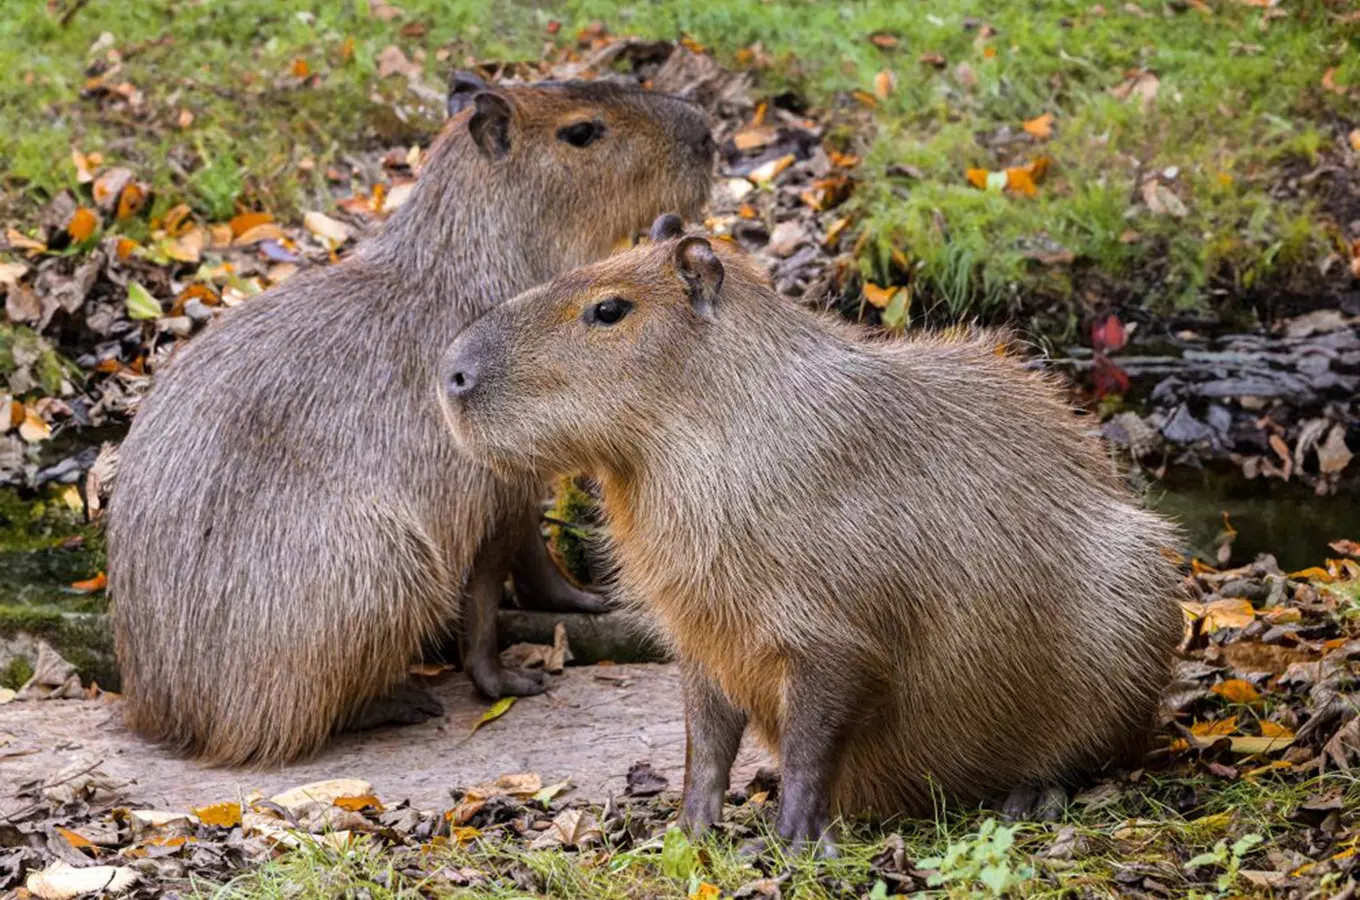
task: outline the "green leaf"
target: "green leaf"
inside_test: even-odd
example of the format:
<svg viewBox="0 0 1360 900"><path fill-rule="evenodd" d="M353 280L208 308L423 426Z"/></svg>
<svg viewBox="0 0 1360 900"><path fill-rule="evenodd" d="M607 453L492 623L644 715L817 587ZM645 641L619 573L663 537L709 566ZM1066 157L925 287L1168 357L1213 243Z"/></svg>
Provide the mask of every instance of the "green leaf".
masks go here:
<svg viewBox="0 0 1360 900"><path fill-rule="evenodd" d="M1203 853L1189 860L1185 864L1185 868L1190 869L1213 864L1221 864L1224 860L1224 855L1221 848L1214 851Z"/></svg>
<svg viewBox="0 0 1360 900"><path fill-rule="evenodd" d="M135 320L146 320L158 318L162 313L161 305L150 293L147 289L134 280L129 280L127 287L126 309L129 317Z"/></svg>
<svg viewBox="0 0 1360 900"><path fill-rule="evenodd" d="M662 872L667 877L684 880L690 879L694 872L696 861L696 853L688 837L680 827L672 826L665 834L662 847L661 864Z"/></svg>
<svg viewBox="0 0 1360 900"><path fill-rule="evenodd" d="M885 881L878 879L868 895L868 900L887 900L888 896L888 889Z"/></svg>
<svg viewBox="0 0 1360 900"><path fill-rule="evenodd" d="M882 321L885 326L891 329L902 328L905 324L910 303L910 290L906 288L898 288L881 315Z"/></svg>
<svg viewBox="0 0 1360 900"><path fill-rule="evenodd" d="M1242 857L1254 847L1261 843L1265 840L1261 835L1255 834L1249 834L1244 836L1234 843L1230 851L1234 857Z"/></svg>
<svg viewBox="0 0 1360 900"><path fill-rule="evenodd" d="M499 699L488 708L472 728L470 734L474 733L482 726L503 716L513 705L517 698L513 696L508 696Z"/></svg>
<svg viewBox="0 0 1360 900"><path fill-rule="evenodd" d="M999 193L1004 190L1007 185L1007 176L1005 171L988 172L986 183L986 190Z"/></svg>
<svg viewBox="0 0 1360 900"><path fill-rule="evenodd" d="M569 778L555 784L546 786L533 795L532 800L545 805L570 785L570 780Z"/></svg>
<svg viewBox="0 0 1360 900"><path fill-rule="evenodd" d="M1009 868L1003 864L994 864L982 868L978 875L979 880L988 887L994 896L1000 896L1007 888L1011 880L1011 874Z"/></svg>

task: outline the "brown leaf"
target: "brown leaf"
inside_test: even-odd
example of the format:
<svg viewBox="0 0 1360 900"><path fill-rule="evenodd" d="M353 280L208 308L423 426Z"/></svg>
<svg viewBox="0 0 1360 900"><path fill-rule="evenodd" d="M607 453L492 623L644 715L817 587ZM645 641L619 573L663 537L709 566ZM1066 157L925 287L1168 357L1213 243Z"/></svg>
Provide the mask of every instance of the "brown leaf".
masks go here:
<svg viewBox="0 0 1360 900"><path fill-rule="evenodd" d="M1294 663L1311 661L1312 657L1307 651L1275 644L1264 644L1253 641L1242 641L1238 640L1219 648L1218 659L1236 672L1282 674Z"/></svg>
<svg viewBox="0 0 1360 900"><path fill-rule="evenodd" d="M1329 546L1332 550L1340 554L1360 558L1360 542L1348 539L1342 539L1330 543Z"/></svg>
<svg viewBox="0 0 1360 900"><path fill-rule="evenodd" d="M1326 440L1317 446L1316 451L1318 457L1319 469L1322 474L1336 474L1342 472L1350 463L1354 455L1348 446L1345 439L1346 427L1340 423L1333 425Z"/></svg>
<svg viewBox="0 0 1360 900"><path fill-rule="evenodd" d="M886 32L875 32L868 37L873 44L881 49L890 49L894 48L898 45L899 40L896 36Z"/></svg>
<svg viewBox="0 0 1360 900"><path fill-rule="evenodd" d="M389 45L380 52L377 58L377 68L380 78L386 78L396 73L411 78L420 76L423 72L423 67L420 63L410 60L400 48L394 45Z"/></svg>
<svg viewBox="0 0 1360 900"><path fill-rule="evenodd" d="M1142 199L1152 213L1170 215L1176 218L1182 218L1188 215L1188 209L1174 191L1156 179L1152 179L1143 183L1141 191Z"/></svg>
<svg viewBox="0 0 1360 900"><path fill-rule="evenodd" d="M773 142L778 133L776 128L769 126L752 124L744 127L736 132L733 136L733 142L737 149L744 152L762 148Z"/></svg>
<svg viewBox="0 0 1360 900"><path fill-rule="evenodd" d="M1139 103L1142 110L1146 112L1155 100L1159 91L1160 82L1157 76L1149 72L1143 71L1137 71L1130 74L1122 83L1111 88L1111 92L1115 97L1127 101L1135 98Z"/></svg>
<svg viewBox="0 0 1360 900"><path fill-rule="evenodd" d="M1335 81L1335 75L1338 68L1334 66L1329 68L1325 71L1321 81L1321 86L1329 92L1339 95L1345 95L1347 91L1344 87L1337 85Z"/></svg>
<svg viewBox="0 0 1360 900"><path fill-rule="evenodd" d="M896 77L894 73L886 69L877 73L874 78L874 93L877 98L881 100L886 100L893 92L896 86Z"/></svg>
<svg viewBox="0 0 1360 900"><path fill-rule="evenodd" d="M92 196L97 206L106 211L112 211L124 189L133 180L133 173L130 169L122 167L116 167L107 170L99 175L94 181L92 188Z"/></svg>
<svg viewBox="0 0 1360 900"><path fill-rule="evenodd" d="M918 58L918 62L923 65L929 66L938 69L944 69L947 65L947 60L942 54L930 52L932 53L924 53Z"/></svg>
<svg viewBox="0 0 1360 900"><path fill-rule="evenodd" d="M266 212L245 213L235 216L229 223L232 235L237 237L261 225L274 222L273 216Z"/></svg>
<svg viewBox="0 0 1360 900"><path fill-rule="evenodd" d="M1269 436L1268 442L1272 449L1280 458L1282 462L1283 473L1282 477L1285 482L1289 480L1293 470L1293 460L1287 444L1282 437L1277 434L1273 434Z"/></svg>

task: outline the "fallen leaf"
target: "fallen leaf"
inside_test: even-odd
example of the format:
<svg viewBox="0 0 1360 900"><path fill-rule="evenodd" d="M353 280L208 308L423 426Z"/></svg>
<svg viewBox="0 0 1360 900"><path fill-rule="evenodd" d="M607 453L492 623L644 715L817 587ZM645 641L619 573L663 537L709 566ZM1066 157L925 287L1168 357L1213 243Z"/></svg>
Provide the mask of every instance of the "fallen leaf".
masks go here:
<svg viewBox="0 0 1360 900"><path fill-rule="evenodd" d="M1100 352L1111 353L1119 351L1127 344L1127 331L1118 317L1112 313L1105 318L1094 323L1091 329L1091 344L1093 349Z"/></svg>
<svg viewBox="0 0 1360 900"><path fill-rule="evenodd" d="M1149 72L1138 71L1130 75L1120 84L1110 89L1113 95L1122 100L1136 99L1139 103L1142 110L1146 112L1155 100L1159 91L1160 82L1157 76Z"/></svg>
<svg viewBox="0 0 1360 900"><path fill-rule="evenodd" d="M209 235L206 230L200 227L196 227L177 237L165 242L161 247L167 256L180 262L195 263L200 262L202 253L209 241Z"/></svg>
<svg viewBox="0 0 1360 900"><path fill-rule="evenodd" d="M194 809L193 812L203 824L211 827L232 828L239 826L242 821L242 809L240 803L224 802Z"/></svg>
<svg viewBox="0 0 1360 900"><path fill-rule="evenodd" d="M1261 695L1251 683L1241 679L1230 679L1211 687L1211 692L1220 695L1230 702L1250 704L1261 700Z"/></svg>
<svg viewBox="0 0 1360 900"><path fill-rule="evenodd" d="M877 98L881 100L886 100L892 93L896 86L896 77L894 73L889 70L882 70L875 75L874 80L874 93Z"/></svg>
<svg viewBox="0 0 1360 900"><path fill-rule="evenodd" d="M233 237L238 237L261 225L271 223L275 220L271 214L264 212L241 213L232 219L229 224Z"/></svg>
<svg viewBox="0 0 1360 900"><path fill-rule="evenodd" d="M1188 614L1203 620L1203 627L1208 633L1229 628L1245 628L1255 620L1255 611L1248 600L1238 598L1214 600L1206 604L1183 602L1182 606Z"/></svg>
<svg viewBox="0 0 1360 900"><path fill-rule="evenodd" d="M507 696L499 699L487 709L473 726L470 733L474 733L484 725L503 716L515 703L516 697L512 696Z"/></svg>
<svg viewBox="0 0 1360 900"><path fill-rule="evenodd" d="M70 900L84 894L117 894L125 892L139 880L139 876L130 868L118 866L94 866L82 868L76 868L59 861L38 872L29 874L23 885L34 896L44 900Z"/></svg>
<svg viewBox="0 0 1360 900"><path fill-rule="evenodd" d="M24 250L34 254L46 252L48 247L44 242L34 239L13 228L6 228L5 240L12 249Z"/></svg>
<svg viewBox="0 0 1360 900"><path fill-rule="evenodd" d="M1349 465L1354 455L1345 441L1346 427L1339 423L1332 426L1325 441L1317 446L1316 450L1319 466L1319 471L1324 474L1336 474L1341 472Z"/></svg>
<svg viewBox="0 0 1360 900"><path fill-rule="evenodd" d="M91 189L92 197L97 206L107 212L113 210L126 186L131 183L134 176L133 170L123 167L114 167L103 172L95 179Z"/></svg>
<svg viewBox="0 0 1360 900"><path fill-rule="evenodd" d="M1045 140L1051 137L1054 119L1054 115L1050 112L1046 112L1037 117L1024 121L1023 126L1024 131L1038 139Z"/></svg>
<svg viewBox="0 0 1360 900"><path fill-rule="evenodd" d="M1346 88L1336 84L1335 77L1338 68L1334 66L1328 68L1324 73L1321 80L1321 86L1327 91L1338 95L1342 95L1346 94Z"/></svg>
<svg viewBox="0 0 1360 900"><path fill-rule="evenodd" d="M359 795L335 797L332 804L337 807L355 812L360 812L366 809L370 809L380 812L384 811L384 806L376 795L369 793Z"/></svg>
<svg viewBox="0 0 1360 900"><path fill-rule="evenodd" d="M71 589L80 593L92 593L104 590L107 586L108 580L105 572L101 571L93 577L89 579L75 582L70 585Z"/></svg>
<svg viewBox="0 0 1360 900"><path fill-rule="evenodd" d="M867 281L863 286L864 299L871 305L882 310L887 307L898 290L898 287L881 287Z"/></svg>
<svg viewBox="0 0 1360 900"><path fill-rule="evenodd" d="M1349 142L1352 149L1360 153L1360 128L1350 130L1348 137Z"/></svg>
<svg viewBox="0 0 1360 900"><path fill-rule="evenodd" d="M931 53L924 53L918 58L918 62L923 65L942 70L947 66L947 61L945 57L938 53L929 52Z"/></svg>
<svg viewBox="0 0 1360 900"><path fill-rule="evenodd" d="M1156 179L1151 179L1144 183L1141 190L1142 199L1152 213L1157 214L1166 214L1178 218L1183 218L1188 214L1188 210L1176 193Z"/></svg>
<svg viewBox="0 0 1360 900"><path fill-rule="evenodd" d="M1286 737L1248 736L1234 736L1230 738L1230 748L1233 753L1248 755L1254 755L1273 752L1285 749L1292 744L1293 738L1292 734Z"/></svg>
<svg viewBox="0 0 1360 900"><path fill-rule="evenodd" d="M400 48L394 45L388 45L377 56L377 70L380 77L385 78L395 74L400 74L410 78L421 76L424 67L419 63L411 61Z"/></svg>
<svg viewBox="0 0 1360 900"><path fill-rule="evenodd" d="M738 130L733 136L733 141L736 148L743 152L762 148L774 141L778 133L777 129L770 126L760 125L748 125Z"/></svg>
<svg viewBox="0 0 1360 900"><path fill-rule="evenodd" d="M338 778L306 784L275 795L270 798L271 802L290 810L296 809L311 803L331 805L340 797L364 797L372 794L373 789L371 784L363 780L347 778Z"/></svg>
<svg viewBox="0 0 1360 900"><path fill-rule="evenodd" d="M325 240L332 250L336 248L350 240L353 236L353 229L345 223L328 216L320 212L313 211L305 214L303 224L309 231Z"/></svg>
<svg viewBox="0 0 1360 900"><path fill-rule="evenodd" d="M883 32L875 32L869 36L870 42L881 49L891 49L896 47L900 40L895 36L889 33Z"/></svg>
<svg viewBox="0 0 1360 900"><path fill-rule="evenodd" d="M1007 168L1005 172L1007 189L1025 196L1033 196L1037 195L1037 188L1028 168Z"/></svg>
<svg viewBox="0 0 1360 900"><path fill-rule="evenodd" d="M268 240L281 241L285 239L284 231L275 223L264 223L255 226L236 236L231 243L235 246L247 246Z"/></svg>
<svg viewBox="0 0 1360 900"><path fill-rule="evenodd" d="M25 409L25 417L18 427L18 432L21 438L29 443L38 443L47 439L51 434L51 427L42 417L32 410Z"/></svg>
<svg viewBox="0 0 1360 900"><path fill-rule="evenodd" d="M981 190L987 189L989 171L985 169L975 168L969 168L966 172L966 177L969 183Z"/></svg>
<svg viewBox="0 0 1360 900"><path fill-rule="evenodd" d="M1263 736L1273 738L1284 738L1292 741L1295 736L1294 732L1290 729L1273 721L1265 720L1260 720L1259 726Z"/></svg>
<svg viewBox="0 0 1360 900"><path fill-rule="evenodd" d="M1237 672L1248 673L1264 673L1279 674L1285 672L1292 664L1309 661L1313 658L1308 652L1275 644L1262 644L1258 642L1238 640L1230 643L1220 649L1220 660Z"/></svg>
<svg viewBox="0 0 1360 900"><path fill-rule="evenodd" d="M788 154L768 161L747 175L747 179L753 183L758 184L770 182L780 173L794 163L796 157L792 154Z"/></svg>
<svg viewBox="0 0 1360 900"><path fill-rule="evenodd" d="M116 218L120 220L132 217L142 209L147 199L147 190L137 182L130 182L120 193L117 205Z"/></svg>
<svg viewBox="0 0 1360 900"><path fill-rule="evenodd" d="M129 317L135 320L146 320L158 318L162 312L160 304L141 284L134 280L129 280L127 286L126 308Z"/></svg>
<svg viewBox="0 0 1360 900"><path fill-rule="evenodd" d="M96 845L79 833L70 829L59 827L55 829L71 846L78 850L90 850L93 852L97 850Z"/></svg>
<svg viewBox="0 0 1360 900"><path fill-rule="evenodd" d="M1332 550L1340 554L1360 558L1360 542L1348 539L1344 539L1332 542L1328 545Z"/></svg>
<svg viewBox="0 0 1360 900"><path fill-rule="evenodd" d="M718 900L721 896L721 892L720 888L707 882L701 882L689 895L689 900Z"/></svg>
<svg viewBox="0 0 1360 900"><path fill-rule="evenodd" d="M1233 716L1227 719L1198 722L1193 723L1189 729L1190 733L1197 737L1219 737L1233 734L1237 728L1237 717Z"/></svg>
<svg viewBox="0 0 1360 900"><path fill-rule="evenodd" d="M26 263L20 262L14 262L12 263L0 263L0 284L9 287L16 285L28 271L29 267Z"/></svg>
<svg viewBox="0 0 1360 900"><path fill-rule="evenodd" d="M290 71L293 77L300 78L307 78L311 73L310 66L305 58L298 57L293 60L290 66Z"/></svg>
<svg viewBox="0 0 1360 900"><path fill-rule="evenodd" d="M564 779L563 781L542 788L532 795L531 801L546 805L558 795L569 787L571 783L571 779Z"/></svg>
<svg viewBox="0 0 1360 900"><path fill-rule="evenodd" d="M66 229L73 241L82 242L88 239L93 235L99 224L99 220L95 211L87 207L80 207L73 214Z"/></svg>
<svg viewBox="0 0 1360 900"><path fill-rule="evenodd" d="M603 834L594 815L588 810L573 808L564 810L553 819L550 827L539 835L530 845L530 850L540 850L560 846L571 848L584 849L603 841Z"/></svg>
<svg viewBox="0 0 1360 900"><path fill-rule="evenodd" d="M1293 460L1287 444L1282 437L1277 434L1271 434L1268 440L1269 445L1281 459L1283 471L1282 477L1285 482L1289 480L1293 470Z"/></svg>

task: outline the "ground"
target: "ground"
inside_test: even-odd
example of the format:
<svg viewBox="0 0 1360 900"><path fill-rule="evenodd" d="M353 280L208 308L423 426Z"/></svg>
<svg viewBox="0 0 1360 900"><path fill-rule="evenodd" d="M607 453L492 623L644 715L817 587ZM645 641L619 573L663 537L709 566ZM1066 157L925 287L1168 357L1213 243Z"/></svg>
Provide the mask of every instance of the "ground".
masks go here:
<svg viewBox="0 0 1360 900"><path fill-rule="evenodd" d="M478 3L471 0L367 0L321 5L265 0L55 0L18 6L0 19L0 109L12 126L0 135L0 604L0 892L18 898L59 861L91 874L138 872L137 892L228 896L885 897L893 894L1056 896L1353 896L1360 792L1360 593L1360 517L1353 450L1360 441L1360 13L1329 0L946 3ZM1072 399L1098 415L1153 504L1182 518L1188 534L1185 656L1145 766L1081 783L1058 822L999 825L992 810L942 808L932 820L852 824L838 862L748 852L778 794L754 747L742 758L723 833L696 848L665 826L673 816L684 739L672 670L664 666L569 669L548 696L521 701L471 733L488 709L456 674L442 676L447 721L344 738L316 760L273 773L206 771L141 743L120 726L116 683L103 622L101 515L107 456L166 354L217 314L299 271L343 257L398 204L442 118L444 77L456 66L493 79L617 75L697 94L710 109L722 156L707 228L759 255L781 293L890 330L977 320L1011 325L1073 380ZM292 805L249 798L338 775L363 780L365 796ZM33 675L39 638L73 662L51 690L87 699L10 699ZM549 517L556 546L577 570L581 522L565 500ZM129 807L201 815L165 823ZM235 816L201 807L244 799Z"/></svg>

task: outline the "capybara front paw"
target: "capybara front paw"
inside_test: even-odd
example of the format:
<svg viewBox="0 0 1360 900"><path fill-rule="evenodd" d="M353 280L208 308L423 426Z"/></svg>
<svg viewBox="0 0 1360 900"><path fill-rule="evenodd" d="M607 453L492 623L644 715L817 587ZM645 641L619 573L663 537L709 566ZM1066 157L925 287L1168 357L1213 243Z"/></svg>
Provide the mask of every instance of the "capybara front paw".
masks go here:
<svg viewBox="0 0 1360 900"><path fill-rule="evenodd" d="M477 689L491 700L507 696L529 696L543 693L548 687L548 673L540 669L510 668L497 666L484 669L470 669L469 674Z"/></svg>
<svg viewBox="0 0 1360 900"><path fill-rule="evenodd" d="M1057 821L1061 818L1068 800L1067 790L1057 784L1037 785L1025 783L1017 786L1008 794L1001 806L1001 816L1008 821L1023 821L1027 820L1047 822Z"/></svg>

